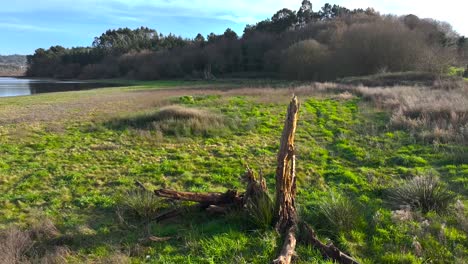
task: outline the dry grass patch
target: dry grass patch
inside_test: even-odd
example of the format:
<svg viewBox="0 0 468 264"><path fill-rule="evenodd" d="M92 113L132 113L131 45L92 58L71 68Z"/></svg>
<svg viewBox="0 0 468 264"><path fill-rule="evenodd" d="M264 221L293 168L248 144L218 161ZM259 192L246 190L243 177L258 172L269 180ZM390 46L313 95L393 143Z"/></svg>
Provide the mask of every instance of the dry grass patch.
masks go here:
<svg viewBox="0 0 468 264"><path fill-rule="evenodd" d="M401 128L410 130L424 140L431 141L437 140L445 142L450 141L454 141L465 144L468 142L468 87L465 86L454 89L433 89L426 87L406 87L402 86L387 88L378 88L358 87L353 90L364 98L372 101L379 107L393 110L391 118L390 125L396 128Z"/></svg>
<svg viewBox="0 0 468 264"><path fill-rule="evenodd" d="M24 230L21 229L16 226L11 226L4 230L0 231L0 264L27 263L66 263L66 258L70 255L70 250L64 246L58 246L55 242L61 235L58 230L50 219L41 217L33 222L28 229Z"/></svg>
<svg viewBox="0 0 468 264"><path fill-rule="evenodd" d="M27 258L26 254L32 249L34 243L29 233L22 231L16 227L12 227L6 230L5 230L0 233L0 257L1 255L0 263L3 264L19 263L26 262Z"/></svg>

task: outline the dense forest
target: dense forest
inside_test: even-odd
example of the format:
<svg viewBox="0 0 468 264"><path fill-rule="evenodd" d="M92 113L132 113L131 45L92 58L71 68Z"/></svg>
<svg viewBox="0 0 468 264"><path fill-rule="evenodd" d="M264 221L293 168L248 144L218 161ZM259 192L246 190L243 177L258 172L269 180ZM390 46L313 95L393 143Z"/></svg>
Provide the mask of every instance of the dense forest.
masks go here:
<svg viewBox="0 0 468 264"><path fill-rule="evenodd" d="M298 11L286 9L279 10L269 19L245 27L243 35L239 36L229 28L221 35L209 34L206 38L199 33L194 39L186 39L172 34L166 35L159 34L156 30L145 27L135 29L123 28L107 31L94 39L91 47L78 47L69 49L59 46L36 50L34 55L28 56L28 77L76 78L89 79L102 78L128 78L148 80L155 79L188 78L195 79L200 78L209 79L219 77L262 77L320 81L337 79L341 77L364 75L385 72L421 71L442 74L454 65L465 67L468 63L468 43L465 37L455 32L449 24L431 19L421 19L414 15L401 16L383 15L370 8L350 10L342 6L326 4L315 13L309 0L304 0Z"/></svg>

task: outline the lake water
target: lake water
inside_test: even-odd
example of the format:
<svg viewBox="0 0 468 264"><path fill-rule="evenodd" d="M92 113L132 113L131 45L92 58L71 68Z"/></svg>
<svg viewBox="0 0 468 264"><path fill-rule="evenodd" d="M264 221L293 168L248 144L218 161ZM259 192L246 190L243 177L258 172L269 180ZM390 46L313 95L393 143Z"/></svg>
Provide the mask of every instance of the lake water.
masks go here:
<svg viewBox="0 0 468 264"><path fill-rule="evenodd" d="M102 87L109 87L113 85L100 83L96 83L73 81L44 80L4 77L0 77L0 97L20 96L44 93L70 91L83 90Z"/></svg>

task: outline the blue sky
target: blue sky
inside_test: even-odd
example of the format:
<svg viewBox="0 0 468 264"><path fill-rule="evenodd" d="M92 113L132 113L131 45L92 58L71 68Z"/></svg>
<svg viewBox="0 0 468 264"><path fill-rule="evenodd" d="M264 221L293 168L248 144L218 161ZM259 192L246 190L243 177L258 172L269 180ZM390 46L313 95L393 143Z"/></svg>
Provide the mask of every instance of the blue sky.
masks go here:
<svg viewBox="0 0 468 264"><path fill-rule="evenodd" d="M91 45L93 38L108 29L123 27L135 28L141 26L147 26L165 34L171 33L192 38L198 33L206 35L212 32L219 34L229 27L241 34L246 24L252 23L269 17L278 10L284 7L296 10L300 6L301 0L159 0L10 0L7 4L3 3L0 8L0 54L32 54L36 48L47 48L53 45L61 45L66 47ZM382 13L389 13L401 15L411 13L415 14L421 17L429 17L449 22L458 33L468 36L468 21L466 13L468 9L468 1L454 0L435 1L411 0L352 0L318 1L311 0L315 12L326 2L339 4L351 9L373 7Z"/></svg>

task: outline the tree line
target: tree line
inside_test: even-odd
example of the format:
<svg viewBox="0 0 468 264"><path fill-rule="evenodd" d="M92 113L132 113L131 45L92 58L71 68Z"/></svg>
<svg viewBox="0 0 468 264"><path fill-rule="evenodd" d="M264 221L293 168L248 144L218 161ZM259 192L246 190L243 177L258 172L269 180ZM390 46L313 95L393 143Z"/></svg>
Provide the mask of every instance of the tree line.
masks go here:
<svg viewBox="0 0 468 264"><path fill-rule="evenodd" d="M221 35L209 34L206 38L199 33L193 40L171 34L167 35L158 34L156 30L145 27L135 29L123 28L107 31L95 39L90 47L65 48L60 46L54 46L47 49L37 49L34 54L27 57L28 68L27 75L33 77L72 78L92 79L99 78L129 78L146 80L178 78L252 77L261 77L325 81L347 76L366 75L380 72L423 71L443 74L452 65L468 65L468 42L465 37L456 33L449 24L430 19L421 19L414 15L400 16L382 15L370 8L350 10L342 6L326 4L315 13L309 0L304 0L298 10L281 9L270 18L245 27L243 35L239 36L229 28Z"/></svg>

